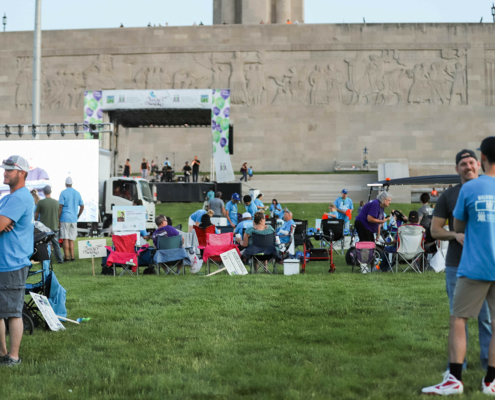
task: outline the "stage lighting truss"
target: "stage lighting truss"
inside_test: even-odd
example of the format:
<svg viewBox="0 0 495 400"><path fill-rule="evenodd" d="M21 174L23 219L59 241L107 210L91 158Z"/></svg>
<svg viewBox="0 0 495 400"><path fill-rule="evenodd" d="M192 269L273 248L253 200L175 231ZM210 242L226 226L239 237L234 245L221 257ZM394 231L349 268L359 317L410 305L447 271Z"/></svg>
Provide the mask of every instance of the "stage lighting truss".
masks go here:
<svg viewBox="0 0 495 400"><path fill-rule="evenodd" d="M77 138L80 133L90 133L96 140L100 133L114 133L114 124L112 123L84 124L86 123L68 123L66 124L40 124L36 125L32 124L24 125L19 124L17 125L0 125L0 136L4 136L8 138L12 135L21 137L24 135L31 135L33 138L39 135L45 135L49 137L60 134L63 138L67 134L74 134Z"/></svg>

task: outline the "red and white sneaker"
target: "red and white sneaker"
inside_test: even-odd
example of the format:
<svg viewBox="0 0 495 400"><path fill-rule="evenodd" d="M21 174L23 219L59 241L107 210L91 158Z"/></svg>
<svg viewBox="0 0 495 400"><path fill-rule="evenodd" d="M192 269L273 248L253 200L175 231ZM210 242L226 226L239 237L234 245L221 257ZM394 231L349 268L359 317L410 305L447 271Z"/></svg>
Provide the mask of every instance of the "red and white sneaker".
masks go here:
<svg viewBox="0 0 495 400"><path fill-rule="evenodd" d="M485 383L485 382L483 377L482 384L482 393L490 395L495 396L495 381L494 381L490 383Z"/></svg>
<svg viewBox="0 0 495 400"><path fill-rule="evenodd" d="M439 384L421 389L423 394L439 395L448 396L446 395L463 394L463 383L460 381L447 371L444 376L444 380Z"/></svg>

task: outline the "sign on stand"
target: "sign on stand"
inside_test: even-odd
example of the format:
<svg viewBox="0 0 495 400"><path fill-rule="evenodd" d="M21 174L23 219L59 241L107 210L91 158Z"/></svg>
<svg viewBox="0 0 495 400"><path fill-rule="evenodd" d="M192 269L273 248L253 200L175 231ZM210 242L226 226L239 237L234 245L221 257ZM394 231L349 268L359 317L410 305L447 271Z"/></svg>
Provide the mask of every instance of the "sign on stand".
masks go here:
<svg viewBox="0 0 495 400"><path fill-rule="evenodd" d="M79 259L84 259L91 258L92 260L93 276L95 276L94 258L102 258L107 256L106 243L106 239L100 239L98 240L80 241L78 245L79 251Z"/></svg>
<svg viewBox="0 0 495 400"><path fill-rule="evenodd" d="M61 323L58 318L55 314L48 300L45 296L30 292L30 294L51 330L54 331L65 330L65 327Z"/></svg>
<svg viewBox="0 0 495 400"><path fill-rule="evenodd" d="M130 231L134 232L142 230L146 230L146 208L143 206L114 206L112 210L113 214L113 220L112 227L114 232Z"/></svg>
<svg viewBox="0 0 495 400"><path fill-rule="evenodd" d="M247 275L248 273L236 249L233 249L223 253L220 256L225 267L206 276L211 276L218 273L226 270L231 275Z"/></svg>

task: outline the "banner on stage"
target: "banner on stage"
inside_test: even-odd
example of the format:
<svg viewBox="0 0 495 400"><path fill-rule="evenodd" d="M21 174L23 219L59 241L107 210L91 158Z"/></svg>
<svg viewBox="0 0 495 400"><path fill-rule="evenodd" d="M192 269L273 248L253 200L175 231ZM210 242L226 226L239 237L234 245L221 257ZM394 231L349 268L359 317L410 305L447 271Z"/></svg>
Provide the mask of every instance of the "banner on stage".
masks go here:
<svg viewBox="0 0 495 400"><path fill-rule="evenodd" d="M230 90L222 89L213 89L212 98L212 122L213 148L213 152L215 164L216 180L219 183L231 182L235 179L230 157L229 150L230 145L229 140L230 112Z"/></svg>
<svg viewBox="0 0 495 400"><path fill-rule="evenodd" d="M248 273L236 249L232 249L220 255L221 259L229 274L230 275L247 275Z"/></svg>
<svg viewBox="0 0 495 400"><path fill-rule="evenodd" d="M65 327L61 323L56 315L48 300L45 296L30 292L30 294L51 330L54 331L65 330Z"/></svg>

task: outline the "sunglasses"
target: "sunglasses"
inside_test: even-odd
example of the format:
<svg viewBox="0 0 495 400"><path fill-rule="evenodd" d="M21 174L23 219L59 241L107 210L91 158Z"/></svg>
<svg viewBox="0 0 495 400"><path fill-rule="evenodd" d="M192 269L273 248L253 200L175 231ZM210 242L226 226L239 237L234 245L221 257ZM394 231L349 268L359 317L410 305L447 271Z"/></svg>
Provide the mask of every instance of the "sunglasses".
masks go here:
<svg viewBox="0 0 495 400"><path fill-rule="evenodd" d="M14 166L19 168L20 169L22 168L17 164L12 161L13 160L7 159L7 160L3 160L2 165L10 166Z"/></svg>

